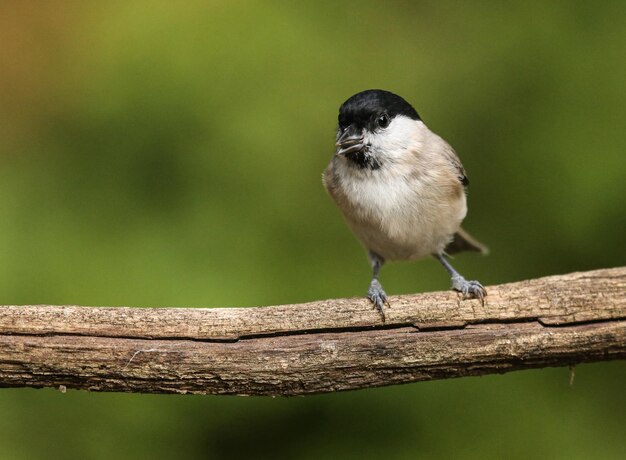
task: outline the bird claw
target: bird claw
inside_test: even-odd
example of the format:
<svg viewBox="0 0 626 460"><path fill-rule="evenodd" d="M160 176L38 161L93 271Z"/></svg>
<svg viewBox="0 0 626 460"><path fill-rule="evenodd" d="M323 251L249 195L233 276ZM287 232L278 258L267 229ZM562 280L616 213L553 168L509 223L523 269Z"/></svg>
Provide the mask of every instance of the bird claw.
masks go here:
<svg viewBox="0 0 626 460"><path fill-rule="evenodd" d="M372 280L367 295L368 299L374 304L375 309L379 311L382 317L382 320L385 321L385 317L384 306L389 306L388 298L379 281L377 280Z"/></svg>
<svg viewBox="0 0 626 460"><path fill-rule="evenodd" d="M452 288L457 291L461 293L464 299L473 298L479 299L483 304L485 299L483 298L487 296L487 292L481 283L475 280L471 280L469 281L460 276L452 278Z"/></svg>

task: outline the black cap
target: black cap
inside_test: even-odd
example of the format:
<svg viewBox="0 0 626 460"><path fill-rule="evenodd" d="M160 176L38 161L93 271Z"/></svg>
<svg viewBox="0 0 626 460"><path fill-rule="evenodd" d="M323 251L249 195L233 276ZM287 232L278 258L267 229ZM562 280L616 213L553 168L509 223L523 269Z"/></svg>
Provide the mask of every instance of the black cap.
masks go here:
<svg viewBox="0 0 626 460"><path fill-rule="evenodd" d="M416 110L407 102L401 97L391 92L378 89L373 89L360 92L352 96L343 103L340 108L338 117L339 125L344 127L352 124L356 124L360 126L367 126L380 114L385 113L391 118L400 115L416 120L421 120Z"/></svg>

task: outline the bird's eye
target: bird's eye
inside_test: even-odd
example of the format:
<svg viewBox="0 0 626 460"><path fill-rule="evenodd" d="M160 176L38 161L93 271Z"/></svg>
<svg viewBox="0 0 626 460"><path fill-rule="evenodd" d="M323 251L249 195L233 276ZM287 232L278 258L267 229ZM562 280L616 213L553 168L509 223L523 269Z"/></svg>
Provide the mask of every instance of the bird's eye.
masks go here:
<svg viewBox="0 0 626 460"><path fill-rule="evenodd" d="M390 120L388 114L384 113L382 113L377 117L376 122L380 128L386 128L389 124Z"/></svg>

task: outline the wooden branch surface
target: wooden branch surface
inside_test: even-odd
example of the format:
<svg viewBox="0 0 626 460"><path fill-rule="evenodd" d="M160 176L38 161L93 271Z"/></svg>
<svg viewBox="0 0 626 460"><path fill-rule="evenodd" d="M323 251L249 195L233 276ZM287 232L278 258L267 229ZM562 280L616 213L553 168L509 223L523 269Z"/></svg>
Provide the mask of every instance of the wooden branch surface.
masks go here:
<svg viewBox="0 0 626 460"><path fill-rule="evenodd" d="M212 309L51 306L0 306L0 387L62 387L103 391L158 392L263 395L296 395L354 389L433 379L499 373L525 368L572 365L576 363L626 358L626 267L555 276L489 287L484 305L477 300L463 300L453 291L391 297L385 324L365 298L341 299L272 307Z"/></svg>

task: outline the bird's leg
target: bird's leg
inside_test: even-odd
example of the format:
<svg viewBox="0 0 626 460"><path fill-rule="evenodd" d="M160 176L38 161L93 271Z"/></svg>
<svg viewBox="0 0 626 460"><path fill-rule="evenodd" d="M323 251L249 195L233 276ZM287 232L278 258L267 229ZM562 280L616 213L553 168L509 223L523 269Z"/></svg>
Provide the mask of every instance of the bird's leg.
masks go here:
<svg viewBox="0 0 626 460"><path fill-rule="evenodd" d="M373 276L368 290L367 297L371 300L375 307L381 314L383 321L385 320L384 305L390 306L387 297L378 279L378 275L381 268L384 263L384 259L371 251L368 254L373 271Z"/></svg>
<svg viewBox="0 0 626 460"><path fill-rule="evenodd" d="M487 293L485 289L480 282L474 280L468 281L454 269L450 263L445 258L443 254L437 254L435 256L451 276L452 288L462 294L464 298L478 298L482 302Z"/></svg>

